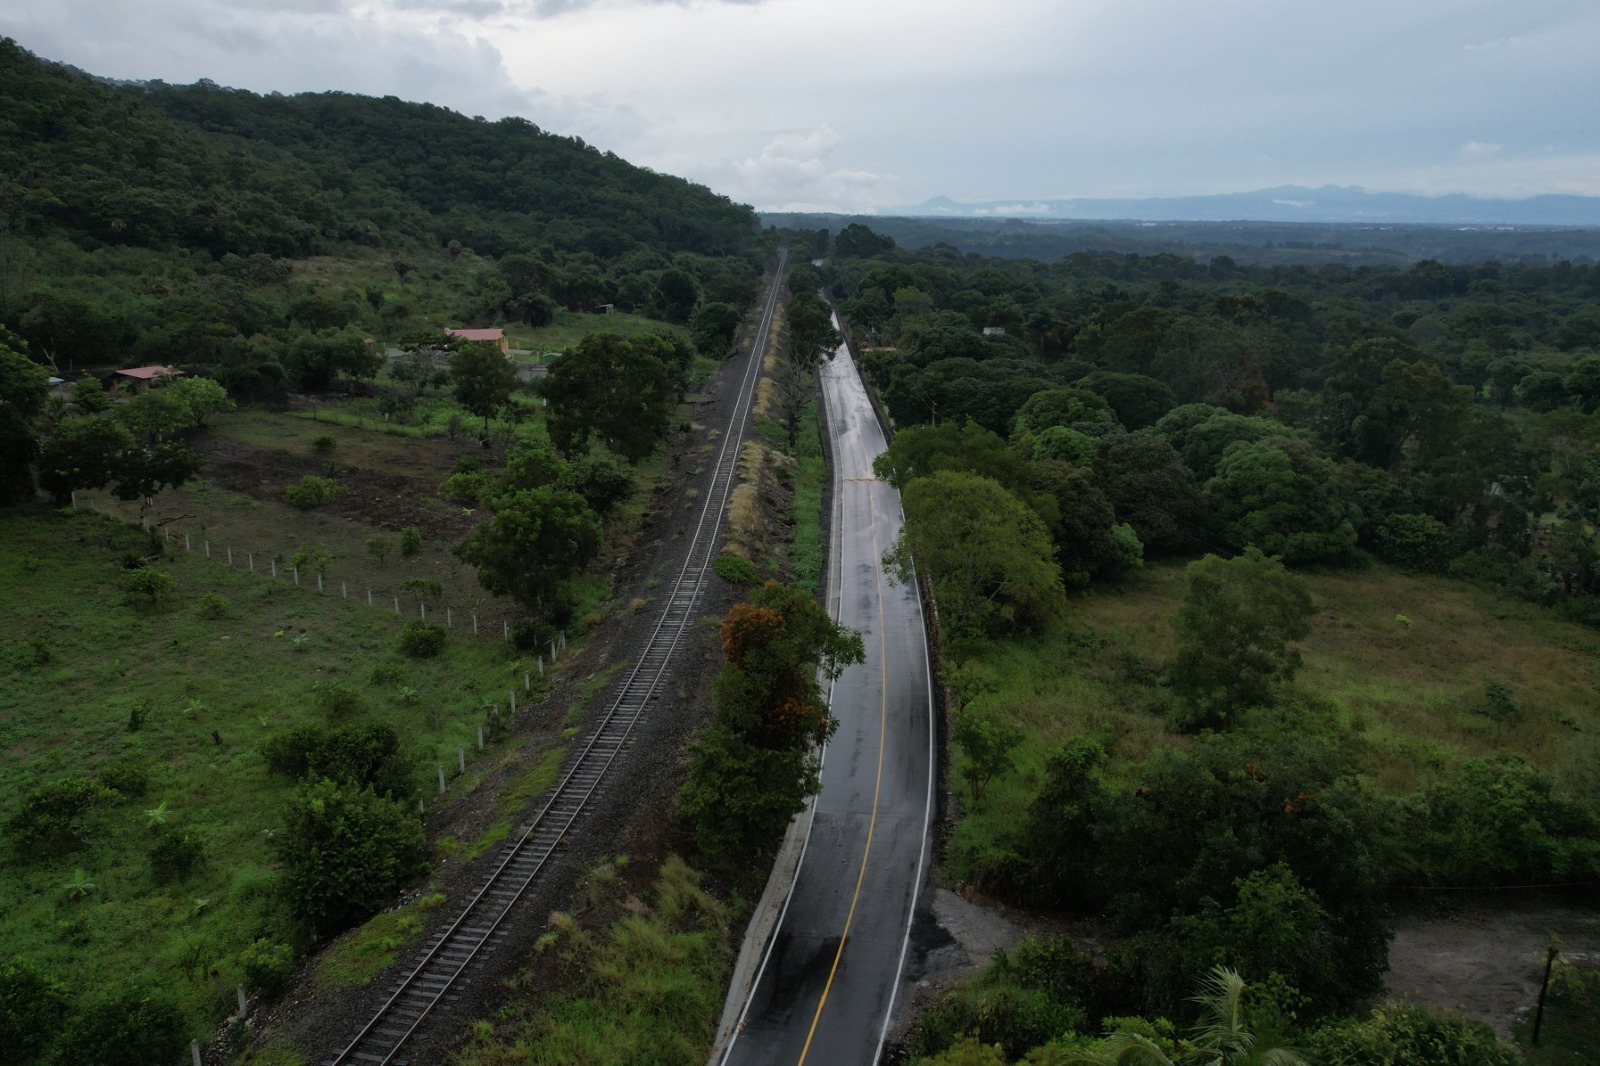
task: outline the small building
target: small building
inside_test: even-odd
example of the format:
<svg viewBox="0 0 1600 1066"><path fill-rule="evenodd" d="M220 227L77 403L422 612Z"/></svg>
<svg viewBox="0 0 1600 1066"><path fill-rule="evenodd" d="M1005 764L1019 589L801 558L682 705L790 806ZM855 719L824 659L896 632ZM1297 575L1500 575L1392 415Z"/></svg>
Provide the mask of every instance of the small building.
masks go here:
<svg viewBox="0 0 1600 1066"><path fill-rule="evenodd" d="M495 344L502 354L510 358L509 342L502 329L498 328L474 329L465 329L447 328L444 332L448 335L458 337L468 342L485 343Z"/></svg>
<svg viewBox="0 0 1600 1066"><path fill-rule="evenodd" d="M985 326L982 330L983 336L1002 336L1006 334L1006 327L992 326Z"/></svg>
<svg viewBox="0 0 1600 1066"><path fill-rule="evenodd" d="M118 384L131 385L138 389L146 388L154 383L183 375L183 371L167 366L153 365L119 370L112 375L114 382Z"/></svg>

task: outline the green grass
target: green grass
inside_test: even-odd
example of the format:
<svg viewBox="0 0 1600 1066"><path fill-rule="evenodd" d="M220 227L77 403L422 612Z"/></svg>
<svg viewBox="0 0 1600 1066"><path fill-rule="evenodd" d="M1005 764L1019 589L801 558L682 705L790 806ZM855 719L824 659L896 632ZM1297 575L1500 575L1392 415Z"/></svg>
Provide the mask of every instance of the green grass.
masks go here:
<svg viewBox="0 0 1600 1066"><path fill-rule="evenodd" d="M511 829L510 821L500 821L493 824L465 848L462 854L465 861L470 862L480 857L509 836Z"/></svg>
<svg viewBox="0 0 1600 1066"><path fill-rule="evenodd" d="M799 460L795 478L793 539L790 551L790 564L794 582L820 597L823 591L823 556L828 517L822 510L823 493L828 480L828 469L822 450L816 405L814 400L806 406L797 440Z"/></svg>
<svg viewBox="0 0 1600 1066"><path fill-rule="evenodd" d="M541 752L536 760L513 779L501 793L498 809L503 816L512 817L521 813L530 801L548 791L557 781L566 749L564 745L554 745Z"/></svg>
<svg viewBox="0 0 1600 1066"><path fill-rule="evenodd" d="M628 339L647 333L689 339L685 327L626 312L618 312L608 315L598 315L581 312L570 312L563 309L557 311L554 321L548 327L532 328L520 323L506 324L505 330L512 347L540 353L548 351L563 351L575 345L591 333L614 333Z"/></svg>
<svg viewBox="0 0 1600 1066"><path fill-rule="evenodd" d="M325 952L318 961L314 976L315 987L321 992L370 983L373 977L392 963L398 950L415 940L424 927L427 913L444 902L447 897L442 893L429 893L406 905L376 916L359 928L343 937Z"/></svg>
<svg viewBox="0 0 1600 1066"><path fill-rule="evenodd" d="M104 516L39 509L11 509L0 521L0 615L10 620L0 653L0 748L8 771L0 777L0 817L10 817L26 793L47 780L94 772L113 760L132 760L150 771L146 795L104 805L88 844L56 854L9 856L0 872L0 941L83 993L135 978L156 983L178 997L199 1036L224 1012L207 976L214 967L228 986L241 979L237 953L258 936L294 939L276 894L270 840L291 783L268 774L258 750L269 737L302 724L324 720L313 692L319 682L340 681L360 691L360 707L348 721L368 719L392 724L419 758L417 792L430 797L434 761L454 765L457 746L474 749L483 704L500 698L522 669L499 639L454 634L442 658L419 661L400 659L394 649L400 622L392 613L266 578L178 548L157 563L176 578L177 591L159 606L127 602L117 584L122 552L149 549L139 530ZM193 832L203 843L206 861L179 883L158 883L146 858L152 835L142 811L167 803L167 830ZM97 883L94 891L74 902L63 886L80 866ZM417 698L399 701L394 682L373 682L373 668L385 664ZM225 617L206 617L199 607L210 591L229 601ZM130 713L140 707L150 711L141 729L129 731ZM48 661L38 662L34 639L48 648Z"/></svg>
<svg viewBox="0 0 1600 1066"><path fill-rule="evenodd" d="M1288 698L1317 704L1362 759L1364 773L1383 791L1401 795L1440 781L1460 758L1484 755L1501 748L1522 753L1568 790L1584 789L1600 756L1600 697L1593 666L1600 635L1525 605L1504 603L1467 585L1440 578L1415 577L1377 566L1366 570L1306 576L1318 610L1303 649L1305 661ZM1160 748L1187 746L1187 739L1167 731L1157 679L1174 650L1169 620L1182 601L1184 565L1149 565L1120 588L1074 597L1064 620L1042 636L950 649L946 679L967 692L973 706L1021 727L1025 737L1014 753L1016 769L990 783L981 803L970 804L952 835L950 854L969 854L1016 825L1040 785L1045 758L1072 735L1087 735L1103 742L1113 757L1105 771L1113 781L1124 779ZM1490 680L1508 685L1521 710L1502 727L1471 711ZM950 781L964 793L963 755L952 745Z"/></svg>
<svg viewBox="0 0 1600 1066"><path fill-rule="evenodd" d="M1516 1042L1529 1066L1588 1066L1595 1062L1596 1049L1600 1047L1600 981L1592 970L1583 984L1568 991L1565 995L1547 998L1538 1047L1531 1044L1532 1014L1516 1029Z"/></svg>
<svg viewBox="0 0 1600 1066"><path fill-rule="evenodd" d="M698 875L675 857L663 864L650 908L639 907L598 933L588 932L569 916L552 916L552 931L540 939L539 955L556 957L562 970L561 990L501 1010L502 1024L476 1023L473 1042L454 1056L458 1066L481 1066L509 1061L584 1063L594 1066L629 1063L696 1064L706 1061L724 1000L723 983L732 958L727 908L700 888ZM615 868L598 885L616 882Z"/></svg>

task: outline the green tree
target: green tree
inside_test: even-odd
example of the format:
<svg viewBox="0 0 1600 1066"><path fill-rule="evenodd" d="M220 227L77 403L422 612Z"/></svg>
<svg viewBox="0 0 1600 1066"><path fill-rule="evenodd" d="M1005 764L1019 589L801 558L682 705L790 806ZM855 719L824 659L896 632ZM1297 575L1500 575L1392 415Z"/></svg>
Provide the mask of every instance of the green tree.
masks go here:
<svg viewBox="0 0 1600 1066"><path fill-rule="evenodd" d="M124 454L134 448L133 436L125 426L107 416L96 416L66 423L44 443L39 453L38 461L40 485L51 495L58 506L67 506L75 489L103 488L116 476Z"/></svg>
<svg viewBox="0 0 1600 1066"><path fill-rule="evenodd" d="M23 1066L35 1062L61 1029L71 1005L71 996L65 987L38 969L26 958L19 957L0 963L0 1047L6 1048L8 1060Z"/></svg>
<svg viewBox="0 0 1600 1066"><path fill-rule="evenodd" d="M178 1062L187 1042L187 1023L176 1002L166 994L144 987L128 987L98 996L79 1011L56 1045L52 1059L60 1063L95 1063L101 1066L156 1066Z"/></svg>
<svg viewBox="0 0 1600 1066"><path fill-rule="evenodd" d="M296 916L324 935L359 922L392 902L397 892L422 870L426 853L425 837L415 813L376 794L373 790L322 778L300 787L286 804L283 830L274 837L274 845L284 869L284 886Z"/></svg>
<svg viewBox="0 0 1600 1066"><path fill-rule="evenodd" d="M494 518L480 526L453 551L458 558L477 567L480 585L496 594L511 596L528 609L544 615L564 608L560 595L564 583L592 559L601 542L600 522L583 497L569 490L547 485L532 489L518 489L493 500Z"/></svg>
<svg viewBox="0 0 1600 1066"><path fill-rule="evenodd" d="M483 433L487 435L490 418L508 402L518 383L515 368L493 343L468 344L452 358L450 369L456 400L471 413L484 419Z"/></svg>
<svg viewBox="0 0 1600 1066"><path fill-rule="evenodd" d="M736 331L742 320L742 316L736 307L728 303L714 302L701 304L691 317L689 325L692 340L697 350L703 355L719 360L727 355Z"/></svg>
<svg viewBox="0 0 1600 1066"><path fill-rule="evenodd" d="M176 580L170 573L148 566L141 566L124 572L122 582L123 589L131 596L145 596L151 604L156 604L176 589Z"/></svg>
<svg viewBox="0 0 1600 1066"><path fill-rule="evenodd" d="M990 478L950 471L941 471L910 482L903 494L905 523L886 561L901 581L910 582L916 569L928 576L940 606L941 619L953 637L976 637L1012 631L1033 632L1041 629L1065 607L1062 580L1047 530L1038 515Z"/></svg>
<svg viewBox="0 0 1600 1066"><path fill-rule="evenodd" d="M368 554L377 559L381 569L387 556L393 553L395 549L394 539L386 534L373 534L365 539L364 546Z"/></svg>
<svg viewBox="0 0 1600 1066"><path fill-rule="evenodd" d="M1307 637L1314 606L1302 580L1252 546L1241 556L1227 560L1211 554L1187 566L1185 599L1173 621L1178 650L1169 672L1175 689L1191 704L1195 716L1190 725L1220 725L1240 709L1271 704L1280 683L1291 678L1301 662L1294 642Z"/></svg>
<svg viewBox="0 0 1600 1066"><path fill-rule="evenodd" d="M180 378L163 387L162 391L175 398L183 405L191 425L205 427L210 416L235 410L236 404L221 384L207 377L192 376Z"/></svg>
<svg viewBox="0 0 1600 1066"><path fill-rule="evenodd" d="M961 772L968 785L973 803L980 802L989 783L995 778L1009 772L1014 766L1013 751L1024 738L1024 732L1013 724L1001 721L992 715L965 704L952 713L951 738L964 755Z"/></svg>
<svg viewBox="0 0 1600 1066"><path fill-rule="evenodd" d="M713 685L713 720L694 745L689 775L677 798L679 815L693 825L698 845L708 854L734 856L762 846L776 836L819 787L816 746L827 738L835 724L828 712L818 676L834 678L849 664L862 661L863 649L859 635L836 624L804 589L769 583L729 611L720 628L726 663Z"/></svg>
<svg viewBox="0 0 1600 1066"><path fill-rule="evenodd" d="M630 341L614 334L592 334L564 354L552 367L541 389L549 404L547 425L552 441L568 455L583 451L596 436L611 450L636 463L650 453L665 435L676 396L666 358L670 358L670 346L648 335Z"/></svg>
<svg viewBox="0 0 1600 1066"><path fill-rule="evenodd" d="M1207 524L1206 502L1190 472L1169 443L1152 429L1128 434L1113 434L1102 439L1094 461L1095 483L1112 505L1117 521L1128 524L1147 553L1159 555L1188 551Z"/></svg>
<svg viewBox="0 0 1600 1066"><path fill-rule="evenodd" d="M1227 541L1237 548L1254 546L1289 563L1336 562L1348 559L1356 544L1355 513L1344 496L1332 465L1304 442L1283 437L1230 445L1213 478L1204 484L1204 495Z"/></svg>

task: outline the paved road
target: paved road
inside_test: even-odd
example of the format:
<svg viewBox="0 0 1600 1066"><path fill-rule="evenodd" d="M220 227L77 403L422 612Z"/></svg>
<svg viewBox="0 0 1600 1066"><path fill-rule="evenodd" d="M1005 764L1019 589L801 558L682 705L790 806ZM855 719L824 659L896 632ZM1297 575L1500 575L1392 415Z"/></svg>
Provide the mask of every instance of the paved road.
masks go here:
<svg viewBox="0 0 1600 1066"><path fill-rule="evenodd" d="M929 857L927 844L932 802L932 707L921 604L914 586L894 585L880 562L903 523L897 491L872 479L871 460L884 449L884 439L848 350L843 349L820 371L834 458L834 546L829 609L839 621L863 634L865 664L848 669L833 685L830 704L841 725L824 754L822 778L799 871L738 1030L720 1060L726 1064L870 1065L878 1058L896 997L910 923Z"/></svg>

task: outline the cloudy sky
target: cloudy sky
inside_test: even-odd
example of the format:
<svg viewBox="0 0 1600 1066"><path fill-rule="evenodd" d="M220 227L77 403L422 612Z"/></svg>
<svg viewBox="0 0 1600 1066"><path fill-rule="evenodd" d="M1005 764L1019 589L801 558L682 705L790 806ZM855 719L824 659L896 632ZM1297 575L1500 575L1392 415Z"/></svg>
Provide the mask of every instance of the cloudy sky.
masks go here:
<svg viewBox="0 0 1600 1066"><path fill-rule="evenodd" d="M761 209L870 210L944 195L959 200L1153 196L1242 191L1279 185L1357 184L1375 190L1519 197L1548 192L1600 193L1600 5L1592 0L828 0L5 0L0 31L34 52L105 76L187 82L202 78L263 92L335 89L437 103L474 116L520 115L553 132L574 134L639 164L691 178Z"/></svg>

